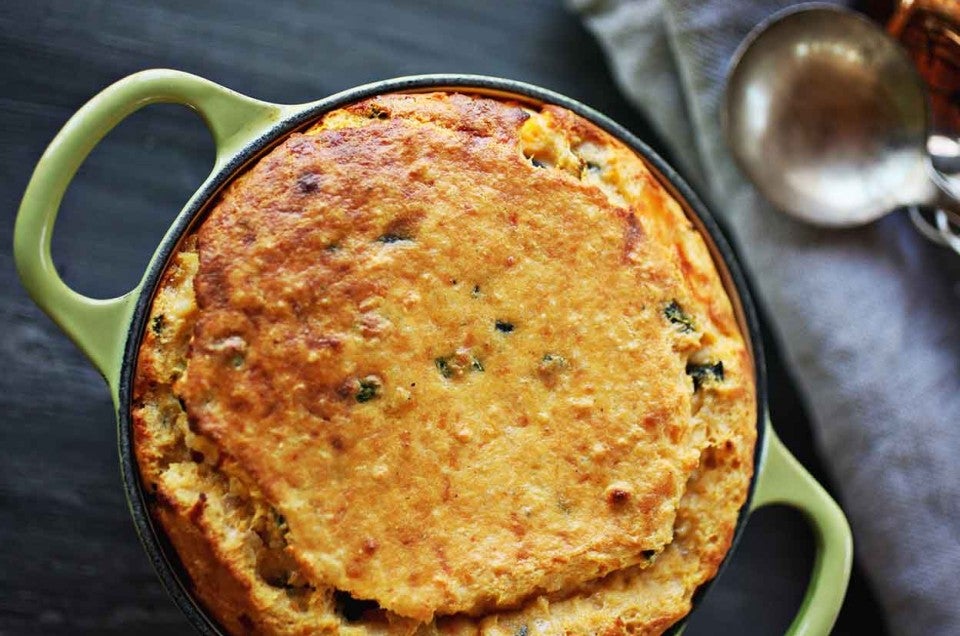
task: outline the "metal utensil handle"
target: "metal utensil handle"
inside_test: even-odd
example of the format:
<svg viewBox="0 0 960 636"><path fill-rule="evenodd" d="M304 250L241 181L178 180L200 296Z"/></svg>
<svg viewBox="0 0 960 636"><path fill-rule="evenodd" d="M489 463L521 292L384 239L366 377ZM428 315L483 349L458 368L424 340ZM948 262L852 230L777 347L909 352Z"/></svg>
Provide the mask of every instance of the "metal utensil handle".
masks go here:
<svg viewBox="0 0 960 636"><path fill-rule="evenodd" d="M52 141L37 164L19 207L14 234L14 257L22 283L35 301L83 351L113 387L118 376L127 328L140 285L122 296L108 299L94 299L78 293L65 284L57 272L51 254L51 238L62 198L77 170L97 143L121 121L144 106L155 103L178 103L198 111L212 133L216 146L217 157L214 172L239 149L280 116L282 107L252 99L196 76L174 70L157 69L140 72L124 78L102 91L75 113Z"/></svg>
<svg viewBox="0 0 960 636"><path fill-rule="evenodd" d="M960 255L960 229L960 216L953 212L937 208L933 213L934 221L932 222L925 218L918 207L914 206L909 209L909 216L915 227L923 236L936 244L950 248Z"/></svg>
<svg viewBox="0 0 960 636"><path fill-rule="evenodd" d="M928 162L928 171L932 185L936 188L928 207L932 208L933 221L928 220L923 214L918 206L911 206L909 213L910 218L917 230L925 237L935 243L952 249L960 255L960 202L946 178L932 166L932 162Z"/></svg>

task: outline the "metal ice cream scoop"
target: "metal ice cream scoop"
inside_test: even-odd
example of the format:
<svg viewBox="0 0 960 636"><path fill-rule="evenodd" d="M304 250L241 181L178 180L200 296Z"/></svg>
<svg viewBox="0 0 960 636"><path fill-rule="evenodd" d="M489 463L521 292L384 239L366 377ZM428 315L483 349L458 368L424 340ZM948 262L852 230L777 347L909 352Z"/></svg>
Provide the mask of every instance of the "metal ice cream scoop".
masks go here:
<svg viewBox="0 0 960 636"><path fill-rule="evenodd" d="M902 48L876 25L854 11L826 5L805 5L777 14L751 32L735 54L728 78L723 115L726 140L740 166L764 196L782 210L801 219L821 226L848 227L868 223L900 207L911 207L911 219L925 235L960 252L960 238L950 226L960 221L960 206L946 179L933 169L928 151L928 115L924 83ZM932 210L933 222L922 216L918 208Z"/></svg>

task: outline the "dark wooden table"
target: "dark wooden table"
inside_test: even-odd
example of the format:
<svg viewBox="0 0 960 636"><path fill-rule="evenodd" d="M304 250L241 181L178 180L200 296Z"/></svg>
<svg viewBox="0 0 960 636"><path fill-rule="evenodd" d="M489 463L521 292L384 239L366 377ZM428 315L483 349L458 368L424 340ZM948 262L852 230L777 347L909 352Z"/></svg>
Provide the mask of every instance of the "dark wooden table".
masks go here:
<svg viewBox="0 0 960 636"><path fill-rule="evenodd" d="M570 95L610 115L656 147L661 147L642 117L620 97L606 69L600 50L572 15L554 0L515 2L393 2L386 0L306 2L209 1L64 2L19 0L0 7L0 288L0 575L0 634L189 634L189 625L165 595L140 547L128 515L119 477L113 416L106 386L80 353L28 299L17 281L11 254L12 229L19 198L44 147L73 112L105 85L140 69L165 66L197 73L250 95L281 103L308 101L363 82L400 75L429 72L483 73L530 81ZM106 298L134 286L163 230L212 166L212 144L201 120L179 106L153 106L125 121L94 151L67 194L53 242L55 258L65 280L83 293ZM812 535L796 512L774 508L753 516L733 563L694 616L687 634L781 634L798 605L812 561ZM801 404L786 371L770 353L773 418L788 445L823 480ZM879 610L857 572L836 634L883 634Z"/></svg>

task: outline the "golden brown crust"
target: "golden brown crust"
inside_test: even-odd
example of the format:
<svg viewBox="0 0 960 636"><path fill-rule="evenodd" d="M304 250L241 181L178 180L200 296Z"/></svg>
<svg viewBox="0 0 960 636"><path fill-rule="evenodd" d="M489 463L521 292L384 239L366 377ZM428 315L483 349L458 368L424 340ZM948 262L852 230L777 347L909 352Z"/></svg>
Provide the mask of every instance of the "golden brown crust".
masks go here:
<svg viewBox="0 0 960 636"><path fill-rule="evenodd" d="M726 295L701 237L632 152L571 112L548 106L536 113L512 104L461 95L385 95L330 114L307 134L292 136L231 185L166 273L152 311L164 324L144 337L135 392L135 436L143 480L158 493L155 513L174 543L204 602L235 631L252 626L267 633L658 633L687 613L693 590L713 575L727 548L750 479L755 417L752 366ZM381 609L352 602L342 591L378 602Z"/></svg>

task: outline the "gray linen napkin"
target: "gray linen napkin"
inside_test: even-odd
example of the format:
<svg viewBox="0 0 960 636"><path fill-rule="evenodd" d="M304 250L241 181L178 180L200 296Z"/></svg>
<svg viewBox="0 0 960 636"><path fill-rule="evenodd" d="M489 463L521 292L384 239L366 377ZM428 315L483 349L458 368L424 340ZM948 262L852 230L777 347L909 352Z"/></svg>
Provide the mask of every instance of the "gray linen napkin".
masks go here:
<svg viewBox="0 0 960 636"><path fill-rule="evenodd" d="M741 176L724 145L719 120L724 75L736 46L756 23L793 2L782 0L568 0L602 44L620 87L662 133L681 168L731 230L803 392L811 412L818 445L841 492L841 501L853 526L857 551L883 602L891 628L896 634L960 635L960 287L954 274L943 271L944 253L917 235L902 214L856 230L826 231L804 226L774 211Z"/></svg>

